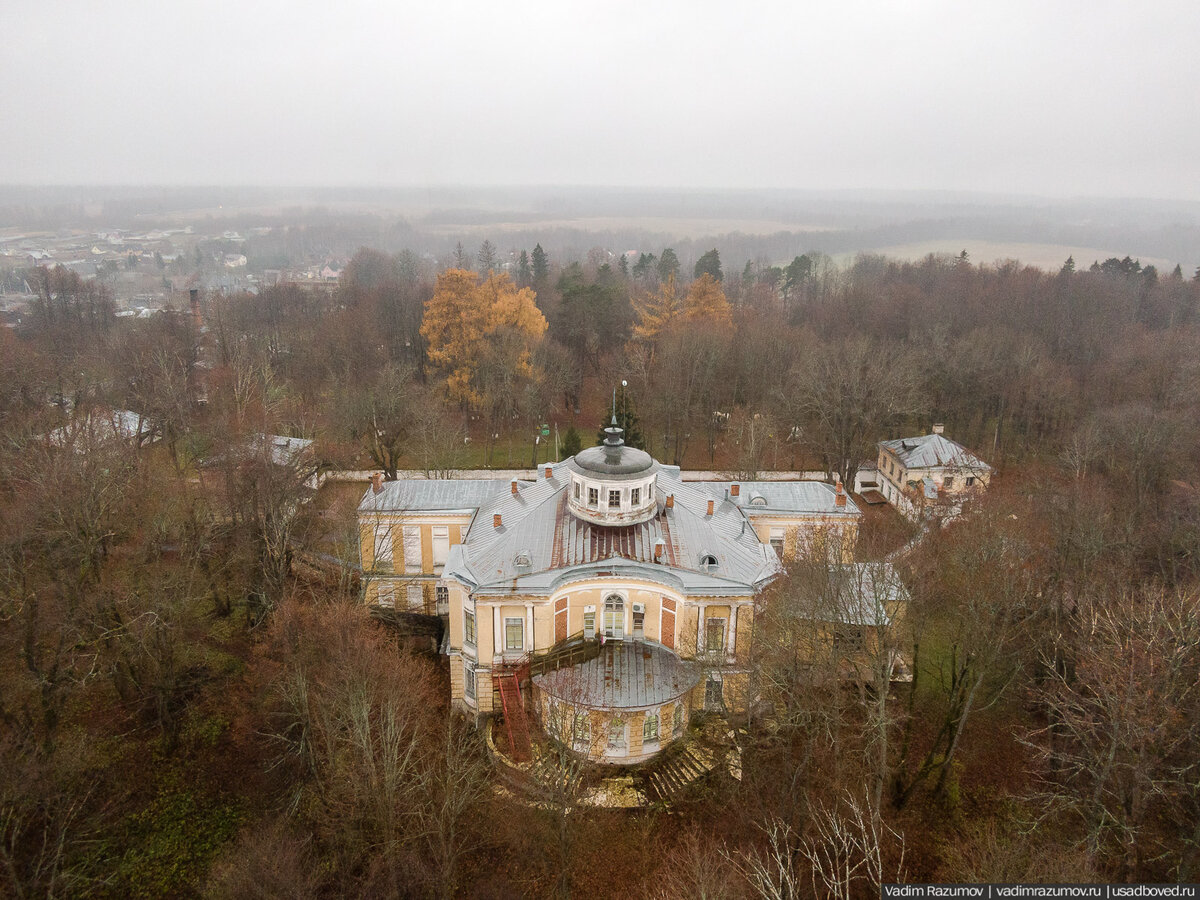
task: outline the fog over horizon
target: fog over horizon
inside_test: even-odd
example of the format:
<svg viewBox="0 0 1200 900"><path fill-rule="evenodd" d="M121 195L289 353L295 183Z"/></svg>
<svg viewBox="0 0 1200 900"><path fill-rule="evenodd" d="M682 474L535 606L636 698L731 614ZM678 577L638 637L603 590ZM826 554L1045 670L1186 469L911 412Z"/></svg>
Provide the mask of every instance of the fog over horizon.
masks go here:
<svg viewBox="0 0 1200 900"><path fill-rule="evenodd" d="M0 30L11 37L0 60L0 117L8 127L0 148L0 184L49 184L333 186L568 185L674 188L929 191L1048 197L1139 197L1200 201L1200 122L1194 117L1200 68L1192 43L1200 28L1200 7L1178 1L1139 5L1023 2L965 7L947 2L842 4L834 8L769 2L748 10L711 2L615 3L599 9L540 2L415 4L345 3L126 2L114 5L10 0L0 10Z"/></svg>

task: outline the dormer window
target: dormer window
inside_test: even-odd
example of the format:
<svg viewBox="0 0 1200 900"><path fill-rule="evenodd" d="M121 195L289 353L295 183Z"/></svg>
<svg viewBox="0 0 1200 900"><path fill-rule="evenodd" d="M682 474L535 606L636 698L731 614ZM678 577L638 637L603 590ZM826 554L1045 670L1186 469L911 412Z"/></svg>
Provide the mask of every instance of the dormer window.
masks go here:
<svg viewBox="0 0 1200 900"><path fill-rule="evenodd" d="M531 553L527 550L522 550L517 553L514 560L515 565L518 571L529 571L532 566L532 562Z"/></svg>
<svg viewBox="0 0 1200 900"><path fill-rule="evenodd" d="M767 506L767 499L760 494L753 494L750 499L750 504L756 506Z"/></svg>
<svg viewBox="0 0 1200 900"><path fill-rule="evenodd" d="M710 554L706 554L701 557L700 566L704 571L715 571L719 565L716 557Z"/></svg>

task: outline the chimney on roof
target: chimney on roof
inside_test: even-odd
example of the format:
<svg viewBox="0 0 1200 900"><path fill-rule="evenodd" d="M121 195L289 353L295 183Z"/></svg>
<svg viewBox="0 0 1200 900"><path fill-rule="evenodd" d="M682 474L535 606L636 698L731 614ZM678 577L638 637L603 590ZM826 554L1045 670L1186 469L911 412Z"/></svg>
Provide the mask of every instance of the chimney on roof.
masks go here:
<svg viewBox="0 0 1200 900"><path fill-rule="evenodd" d="M373 493L376 494L382 493L384 477L383 473L378 472L371 475L371 481Z"/></svg>
<svg viewBox="0 0 1200 900"><path fill-rule="evenodd" d="M511 483L511 492L513 496L518 496L518 481L514 478Z"/></svg>
<svg viewBox="0 0 1200 900"><path fill-rule="evenodd" d="M666 508L670 509L674 507L674 495L670 493L667 497L665 504Z"/></svg>
<svg viewBox="0 0 1200 900"><path fill-rule="evenodd" d="M845 507L847 500L845 492L842 484L839 480L836 485L835 500L835 505L838 507Z"/></svg>
<svg viewBox="0 0 1200 900"><path fill-rule="evenodd" d="M661 562L663 556L665 552L665 540L660 539L655 542L654 549L654 558L655 562Z"/></svg>
<svg viewBox="0 0 1200 900"><path fill-rule="evenodd" d="M931 433L935 435L939 435L943 434L944 430L944 425L941 423L936 423L932 425Z"/></svg>
<svg viewBox="0 0 1200 900"><path fill-rule="evenodd" d="M714 514L715 500L709 499L707 503L707 515L711 516Z"/></svg>
<svg viewBox="0 0 1200 900"><path fill-rule="evenodd" d="M547 480L551 479L552 475L552 468L549 464L544 467L544 475Z"/></svg>
<svg viewBox="0 0 1200 900"><path fill-rule="evenodd" d="M732 483L730 487L730 497L738 497L740 493L740 483Z"/></svg>
<svg viewBox="0 0 1200 900"><path fill-rule="evenodd" d="M494 513L493 520L494 528L499 529L502 525L502 515L499 513Z"/></svg>

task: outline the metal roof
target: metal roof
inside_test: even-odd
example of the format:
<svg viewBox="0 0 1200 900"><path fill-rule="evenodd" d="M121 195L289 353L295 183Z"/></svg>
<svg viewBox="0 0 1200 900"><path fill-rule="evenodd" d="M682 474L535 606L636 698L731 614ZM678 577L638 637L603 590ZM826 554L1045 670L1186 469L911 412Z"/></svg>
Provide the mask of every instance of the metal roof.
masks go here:
<svg viewBox="0 0 1200 900"><path fill-rule="evenodd" d="M446 511L473 511L500 492L510 493L512 484L507 480L467 480L441 479L415 480L384 482L382 491L377 495L368 487L358 507L360 512L388 512L392 513Z"/></svg>
<svg viewBox="0 0 1200 900"><path fill-rule="evenodd" d="M860 510L847 495L845 507L836 504L837 493L834 486L822 481L734 481L696 483L711 496L727 500L753 514L771 513L801 515L860 516ZM736 498L729 495L731 484L739 484L739 494Z"/></svg>
<svg viewBox="0 0 1200 900"><path fill-rule="evenodd" d="M552 478L522 484L515 497L507 484L479 507L479 513L459 553L451 552L444 572L478 588L493 586L505 590L550 591L582 566L595 574L616 572L677 584L683 589L737 595L749 593L782 570L772 548L761 543L742 511L735 504L713 498L714 514L707 515L709 495L695 485L681 481L677 469L660 469L656 477L656 513L647 523L620 527L594 525L573 516L568 509L566 494L569 482L561 463L552 467ZM654 563L654 545L661 540L667 548L662 562ZM703 555L715 556L718 565L709 569L700 564ZM516 555L527 552L530 565L517 567ZM494 527L494 515L501 516L501 528ZM672 508L665 506L668 495L675 497Z"/></svg>
<svg viewBox="0 0 1200 900"><path fill-rule="evenodd" d="M991 471L991 467L961 445L941 434L930 434L916 437L904 438L880 442L881 446L893 453L907 468L938 468L943 467L974 470L984 472Z"/></svg>
<svg viewBox="0 0 1200 900"><path fill-rule="evenodd" d="M701 675L700 667L681 660L673 653L653 643L612 640L603 645L597 658L535 677L534 682L541 690L572 705L608 709L636 709L655 706L677 698L697 684Z"/></svg>

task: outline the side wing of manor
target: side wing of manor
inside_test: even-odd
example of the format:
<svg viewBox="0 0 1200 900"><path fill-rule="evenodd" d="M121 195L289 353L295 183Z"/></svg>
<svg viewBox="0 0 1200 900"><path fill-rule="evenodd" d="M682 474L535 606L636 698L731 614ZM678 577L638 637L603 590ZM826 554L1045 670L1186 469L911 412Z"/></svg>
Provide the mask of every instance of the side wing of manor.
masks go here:
<svg viewBox="0 0 1200 900"><path fill-rule="evenodd" d="M681 734L693 712L707 707L742 712L748 704L750 648L758 593L782 572L784 561L804 553L824 554L835 567L850 563L861 513L840 487L817 482L683 482L679 468L661 465L643 451L626 446L614 424L603 443L560 463L544 465L536 481L375 481L358 508L366 602L447 616L452 704L471 715L506 712L506 720L523 720L527 702L549 735L597 762L632 763L650 758Z"/></svg>

